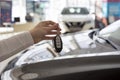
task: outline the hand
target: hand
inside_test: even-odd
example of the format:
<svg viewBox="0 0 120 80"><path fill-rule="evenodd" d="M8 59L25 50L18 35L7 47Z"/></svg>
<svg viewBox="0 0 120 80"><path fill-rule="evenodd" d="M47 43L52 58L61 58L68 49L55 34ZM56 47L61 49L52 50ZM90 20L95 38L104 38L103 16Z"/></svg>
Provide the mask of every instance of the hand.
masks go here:
<svg viewBox="0 0 120 80"><path fill-rule="evenodd" d="M44 21L39 23L34 27L36 28L31 29L30 32L33 38L34 42L35 43L36 43L43 40L51 40L55 37L53 36L49 36L52 35L56 35L62 33L60 31L62 30L60 29L58 24L52 21Z"/></svg>

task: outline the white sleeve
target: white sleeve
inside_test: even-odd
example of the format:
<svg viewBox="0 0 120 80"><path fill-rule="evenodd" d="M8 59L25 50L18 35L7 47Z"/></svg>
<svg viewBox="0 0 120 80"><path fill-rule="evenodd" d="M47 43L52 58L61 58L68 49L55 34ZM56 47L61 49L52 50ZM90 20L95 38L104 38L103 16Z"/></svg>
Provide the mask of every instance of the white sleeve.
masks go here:
<svg viewBox="0 0 120 80"><path fill-rule="evenodd" d="M22 50L34 44L33 38L32 37L30 33L26 31L27 32L23 32L11 37L7 39L1 40L0 43L0 63L3 59L4 60L15 54L16 54Z"/></svg>

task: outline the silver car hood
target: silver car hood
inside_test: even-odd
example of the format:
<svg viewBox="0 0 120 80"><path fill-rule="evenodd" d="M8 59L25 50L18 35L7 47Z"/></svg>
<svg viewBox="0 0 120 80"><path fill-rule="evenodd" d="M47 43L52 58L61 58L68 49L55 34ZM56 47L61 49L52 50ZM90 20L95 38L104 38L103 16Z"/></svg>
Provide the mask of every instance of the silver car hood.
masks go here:
<svg viewBox="0 0 120 80"><path fill-rule="evenodd" d="M61 80L59 79L65 80L69 80L70 78L74 80L87 80L87 76L89 77L87 74L88 73L92 71L98 71L114 69L119 69L120 67L120 52L109 52L105 53L99 53L89 54L77 55L67 56L55 58L53 60L49 60L41 62L34 63L30 64L26 64L20 67L16 67L13 69L12 70L10 75L12 79L13 80ZM80 75L76 77L80 78L78 79L74 79L74 75L75 76L78 74ZM94 78L91 77L90 80L95 80ZM89 76L97 75L95 73ZM96 80L98 80L98 78L102 75L99 75L99 76ZM101 73L105 75L107 74ZM106 73L109 74L109 73L110 72ZM112 72L114 72L113 70ZM84 72L84 76L83 74ZM71 75L72 73L73 75ZM86 73L86 77L85 76Z"/></svg>

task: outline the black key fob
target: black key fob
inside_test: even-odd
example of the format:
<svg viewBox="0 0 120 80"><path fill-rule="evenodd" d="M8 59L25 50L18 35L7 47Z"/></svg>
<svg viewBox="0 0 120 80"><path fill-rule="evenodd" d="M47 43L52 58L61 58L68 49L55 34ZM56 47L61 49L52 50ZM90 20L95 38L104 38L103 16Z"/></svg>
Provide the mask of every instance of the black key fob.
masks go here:
<svg viewBox="0 0 120 80"><path fill-rule="evenodd" d="M61 52L61 51L63 47L63 43L61 37L58 35L57 34L53 40L53 44L56 52L59 52L57 53Z"/></svg>

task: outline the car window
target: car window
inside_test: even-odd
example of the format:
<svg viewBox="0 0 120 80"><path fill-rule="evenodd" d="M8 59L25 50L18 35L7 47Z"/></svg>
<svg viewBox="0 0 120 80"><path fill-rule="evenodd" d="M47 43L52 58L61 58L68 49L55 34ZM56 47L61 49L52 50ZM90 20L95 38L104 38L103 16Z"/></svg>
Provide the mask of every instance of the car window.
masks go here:
<svg viewBox="0 0 120 80"><path fill-rule="evenodd" d="M87 8L75 7L68 7L70 8L65 8L63 9L61 14L64 14L62 15L67 14L84 14L82 15L86 14L89 14L89 10L88 12Z"/></svg>

